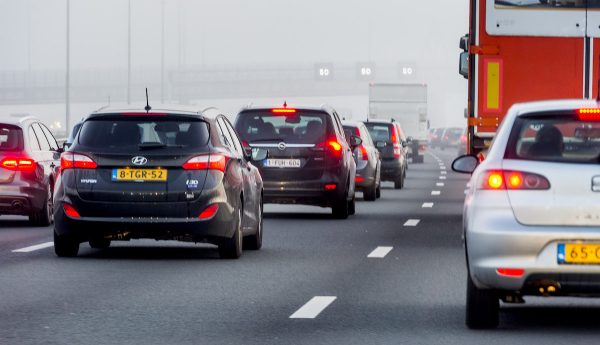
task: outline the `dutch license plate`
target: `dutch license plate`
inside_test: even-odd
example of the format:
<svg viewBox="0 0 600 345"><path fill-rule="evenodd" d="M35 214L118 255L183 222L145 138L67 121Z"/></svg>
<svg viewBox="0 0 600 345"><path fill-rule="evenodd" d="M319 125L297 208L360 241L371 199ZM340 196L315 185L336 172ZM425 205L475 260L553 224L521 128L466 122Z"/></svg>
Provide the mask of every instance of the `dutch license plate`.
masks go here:
<svg viewBox="0 0 600 345"><path fill-rule="evenodd" d="M264 164L265 167L276 168L300 168L301 166L301 161L298 159L267 159Z"/></svg>
<svg viewBox="0 0 600 345"><path fill-rule="evenodd" d="M167 181L167 169L112 169L112 181L123 181L146 182L163 182Z"/></svg>
<svg viewBox="0 0 600 345"><path fill-rule="evenodd" d="M600 264L600 243L562 243L558 245L558 264Z"/></svg>

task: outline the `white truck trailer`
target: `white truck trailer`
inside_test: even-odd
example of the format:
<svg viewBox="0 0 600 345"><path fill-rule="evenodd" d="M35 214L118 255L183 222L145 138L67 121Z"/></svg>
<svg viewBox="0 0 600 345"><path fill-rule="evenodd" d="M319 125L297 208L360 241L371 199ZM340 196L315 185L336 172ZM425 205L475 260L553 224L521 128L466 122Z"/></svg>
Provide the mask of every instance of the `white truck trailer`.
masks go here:
<svg viewBox="0 0 600 345"><path fill-rule="evenodd" d="M390 120L397 121L400 125L409 142L409 157L412 157L413 163L422 163L424 159L424 155L427 149L427 133L429 125L427 114L427 84L371 83L369 89L369 119Z"/></svg>

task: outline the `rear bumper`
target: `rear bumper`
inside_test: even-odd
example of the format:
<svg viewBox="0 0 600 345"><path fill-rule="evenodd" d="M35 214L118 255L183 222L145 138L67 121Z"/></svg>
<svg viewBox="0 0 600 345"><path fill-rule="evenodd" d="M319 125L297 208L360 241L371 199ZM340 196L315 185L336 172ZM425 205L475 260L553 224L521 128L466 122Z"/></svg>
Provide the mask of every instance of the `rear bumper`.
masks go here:
<svg viewBox="0 0 600 345"><path fill-rule="evenodd" d="M56 205L54 214L55 220L55 230L57 234L75 236L83 243L91 238L98 237L110 238L116 240L140 239L144 238L160 240L175 240L193 242L206 242L218 244L220 240L233 237L234 233L237 215L235 209L225 204L219 204L219 209L216 215L208 220L201 220L197 218L138 217L90 217L72 218L65 214L61 203Z"/></svg>
<svg viewBox="0 0 600 345"><path fill-rule="evenodd" d="M479 202L475 201L471 203L467 218L466 242L469 271L474 282L479 288L492 289L529 294L539 294L539 286L557 281L559 288L555 295L600 294L600 265L572 265L560 264L558 260L558 244L569 242L589 242L600 243L600 229L591 227L568 227L526 226L517 222L511 209L498 202ZM498 268L524 269L524 275L519 277L509 277L498 274Z"/></svg>
<svg viewBox="0 0 600 345"><path fill-rule="evenodd" d="M396 159L389 161L381 161L381 181L393 181L402 176L403 170L402 172L403 167L400 159Z"/></svg>
<svg viewBox="0 0 600 345"><path fill-rule="evenodd" d="M363 190L363 189L372 187L374 183L376 183L377 178L376 177L376 167L373 167L368 164L365 168L356 171L356 178L360 178L365 179L361 181L355 180L355 185L358 190Z"/></svg>
<svg viewBox="0 0 600 345"><path fill-rule="evenodd" d="M264 196L263 194L264 203L287 204L298 204L311 205L325 207L330 207L337 202L345 197L345 193L346 189L344 184L337 181L328 182L316 181L296 181L276 182L264 181ZM325 184L336 184L336 190L325 190Z"/></svg>
<svg viewBox="0 0 600 345"><path fill-rule="evenodd" d="M28 184L23 186L15 185L0 185L0 215L29 215L31 212L41 210L45 204L47 190L41 185L32 185Z"/></svg>

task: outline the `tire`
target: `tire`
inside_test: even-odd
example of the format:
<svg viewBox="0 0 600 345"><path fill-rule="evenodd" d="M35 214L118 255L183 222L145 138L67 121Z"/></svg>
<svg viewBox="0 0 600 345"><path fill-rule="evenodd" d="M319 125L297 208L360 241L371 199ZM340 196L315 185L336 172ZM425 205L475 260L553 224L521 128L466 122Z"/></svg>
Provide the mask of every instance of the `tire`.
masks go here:
<svg viewBox="0 0 600 345"><path fill-rule="evenodd" d="M355 215L356 211L356 208L355 197L353 197L352 200L348 201L348 205L349 215Z"/></svg>
<svg viewBox="0 0 600 345"><path fill-rule="evenodd" d="M263 204L261 199L260 204L258 226L257 224L256 234L248 236L244 238L243 248L251 250L259 250L262 248L263 228Z"/></svg>
<svg viewBox="0 0 600 345"><path fill-rule="evenodd" d="M377 199L381 198L381 185L380 182L377 186L376 193L376 197Z"/></svg>
<svg viewBox="0 0 600 345"><path fill-rule="evenodd" d="M236 228L234 234L232 238L223 240L218 246L219 254L222 259L238 259L242 254L243 239L242 228L242 213L241 209L238 209L238 213L236 221Z"/></svg>
<svg viewBox="0 0 600 345"><path fill-rule="evenodd" d="M57 235L54 230L54 246L55 254L59 257L76 257L78 253L79 249L79 242L75 237L71 236L62 235L62 236Z"/></svg>
<svg viewBox="0 0 600 345"><path fill-rule="evenodd" d="M400 190L401 189L404 187L404 174L402 173L401 175L394 180L394 189Z"/></svg>
<svg viewBox="0 0 600 345"><path fill-rule="evenodd" d="M110 239L100 238L93 238L89 240L89 246L95 249L104 249L109 248L111 244L111 240Z"/></svg>
<svg viewBox="0 0 600 345"><path fill-rule="evenodd" d="M35 226L44 227L48 226L52 224L54 220L53 211L54 211L53 196L53 192L52 187L53 186L49 185L47 191L47 195L42 209L38 211L33 211L29 218L30 223Z"/></svg>
<svg viewBox="0 0 600 345"><path fill-rule="evenodd" d="M345 197L343 200L341 200L334 205L333 204L332 210L332 214L334 218L339 219L347 219L349 215L349 203Z"/></svg>
<svg viewBox="0 0 600 345"><path fill-rule="evenodd" d="M373 184L373 185L363 190L363 199L366 201L375 201L377 198L377 185L375 181Z"/></svg>
<svg viewBox="0 0 600 345"><path fill-rule="evenodd" d="M466 325L472 329L492 329L497 327L499 323L499 296L492 290L486 290L477 288L468 274L467 283L466 319Z"/></svg>

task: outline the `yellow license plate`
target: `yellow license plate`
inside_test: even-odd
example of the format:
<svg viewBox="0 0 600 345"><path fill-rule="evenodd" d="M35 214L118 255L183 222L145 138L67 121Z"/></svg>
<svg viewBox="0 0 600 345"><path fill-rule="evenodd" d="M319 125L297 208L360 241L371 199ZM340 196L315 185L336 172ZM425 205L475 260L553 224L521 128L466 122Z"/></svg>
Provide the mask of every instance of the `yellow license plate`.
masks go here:
<svg viewBox="0 0 600 345"><path fill-rule="evenodd" d="M167 169L113 169L112 174L112 181L123 181L146 182L163 182L167 181Z"/></svg>
<svg viewBox="0 0 600 345"><path fill-rule="evenodd" d="M558 262L562 264L600 264L600 243L562 243L558 245Z"/></svg>

